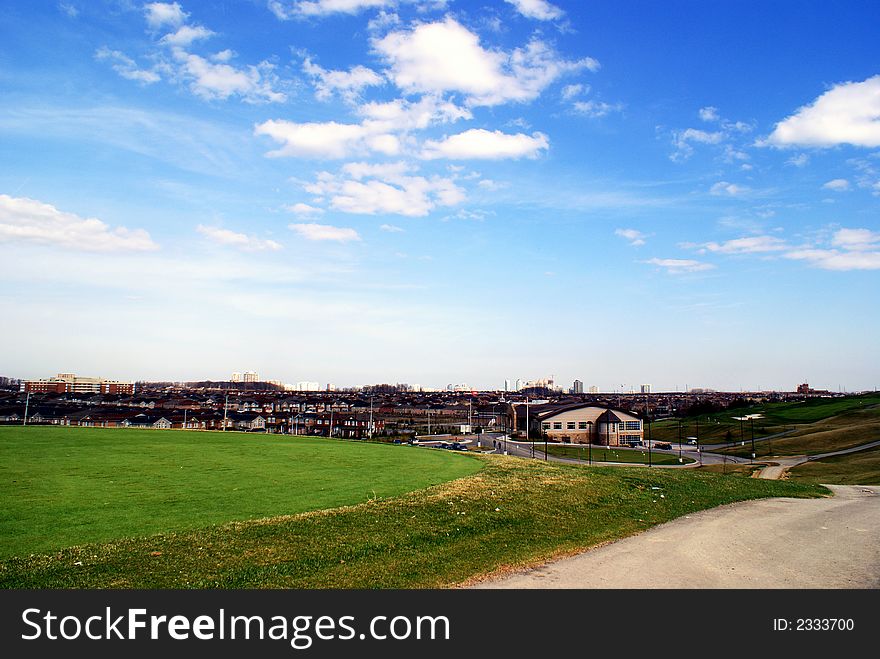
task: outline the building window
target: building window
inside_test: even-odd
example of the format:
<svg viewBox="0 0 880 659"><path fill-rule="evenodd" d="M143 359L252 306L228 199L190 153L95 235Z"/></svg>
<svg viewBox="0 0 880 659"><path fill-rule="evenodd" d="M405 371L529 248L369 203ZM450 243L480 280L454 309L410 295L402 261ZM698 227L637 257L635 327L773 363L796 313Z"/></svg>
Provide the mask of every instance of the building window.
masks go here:
<svg viewBox="0 0 880 659"><path fill-rule="evenodd" d="M576 427L576 422L572 421L568 421L570 422L567 422L567 429L570 430L574 430Z"/></svg>
<svg viewBox="0 0 880 659"><path fill-rule="evenodd" d="M562 428L562 423L560 422L554 422L553 425L553 429L556 430L561 430Z"/></svg>
<svg viewBox="0 0 880 659"><path fill-rule="evenodd" d="M551 427L551 423L549 422L543 422L542 425L542 430L549 430Z"/></svg>
<svg viewBox="0 0 880 659"><path fill-rule="evenodd" d="M583 430L587 429L587 422L585 421L581 421L579 422L578 423L578 429Z"/></svg>
<svg viewBox="0 0 880 659"><path fill-rule="evenodd" d="M625 430L641 430L641 422L637 420L638 421L625 421Z"/></svg>

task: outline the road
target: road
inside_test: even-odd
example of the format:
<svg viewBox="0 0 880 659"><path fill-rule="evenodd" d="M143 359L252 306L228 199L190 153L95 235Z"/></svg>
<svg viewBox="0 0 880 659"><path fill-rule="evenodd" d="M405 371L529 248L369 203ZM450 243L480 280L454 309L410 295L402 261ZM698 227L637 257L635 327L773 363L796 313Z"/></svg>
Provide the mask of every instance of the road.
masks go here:
<svg viewBox="0 0 880 659"><path fill-rule="evenodd" d="M533 569L472 586L476 588L810 588L880 588L880 486L828 486L836 496L823 499L774 498L728 505L685 516L631 537Z"/></svg>
<svg viewBox="0 0 880 659"><path fill-rule="evenodd" d="M820 460L825 458L838 456L866 450L880 446L880 440L845 449L808 456L804 455L800 456L793 456L781 458L774 458L774 463L763 468L759 474L760 478L773 480L782 478L786 471L806 462Z"/></svg>

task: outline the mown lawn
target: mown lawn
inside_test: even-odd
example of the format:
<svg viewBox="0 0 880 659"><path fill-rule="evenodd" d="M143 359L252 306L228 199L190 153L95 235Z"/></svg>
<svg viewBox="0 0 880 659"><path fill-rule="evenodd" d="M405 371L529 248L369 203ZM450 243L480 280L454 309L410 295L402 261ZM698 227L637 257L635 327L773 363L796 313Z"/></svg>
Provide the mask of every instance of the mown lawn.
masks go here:
<svg viewBox="0 0 880 659"><path fill-rule="evenodd" d="M0 588L417 588L450 586L503 568L528 565L628 535L691 512L736 501L771 496L813 497L828 494L821 486L681 470L655 470L621 467L586 467L501 456L481 456L482 470L470 476L397 496L336 509L212 526L201 529L82 546L33 556L21 556L0 561Z"/></svg>
<svg viewBox="0 0 880 659"><path fill-rule="evenodd" d="M247 433L19 426L0 429L0 558L43 552L78 544L106 542L120 538L206 527L210 525L337 507L395 495L472 474L483 466L478 460L450 452L401 446Z"/></svg>

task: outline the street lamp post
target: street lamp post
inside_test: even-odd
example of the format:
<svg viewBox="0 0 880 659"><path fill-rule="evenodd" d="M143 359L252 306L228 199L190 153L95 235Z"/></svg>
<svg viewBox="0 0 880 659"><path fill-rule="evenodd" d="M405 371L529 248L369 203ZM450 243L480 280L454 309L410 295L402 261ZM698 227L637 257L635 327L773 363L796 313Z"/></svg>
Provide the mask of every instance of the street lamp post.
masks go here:
<svg viewBox="0 0 880 659"><path fill-rule="evenodd" d="M370 399L370 407L369 428L368 435L370 440L372 440L373 434L373 397L371 394Z"/></svg>
<svg viewBox="0 0 880 659"><path fill-rule="evenodd" d="M23 422L23 426L27 424L27 421L29 405L30 392L27 392L26 399L26 403L24 413Z"/></svg>
<svg viewBox="0 0 880 659"><path fill-rule="evenodd" d="M593 422L588 420L588 456L589 464L592 465L592 434Z"/></svg>
<svg viewBox="0 0 880 659"><path fill-rule="evenodd" d="M679 417L678 424L678 433L679 455L679 464L683 463L682 452L682 438L681 433L682 429L681 420Z"/></svg>
<svg viewBox="0 0 880 659"><path fill-rule="evenodd" d="M649 415L647 419L648 431L648 453L649 461L648 466L651 467L652 465L652 448L651 425L651 421Z"/></svg>

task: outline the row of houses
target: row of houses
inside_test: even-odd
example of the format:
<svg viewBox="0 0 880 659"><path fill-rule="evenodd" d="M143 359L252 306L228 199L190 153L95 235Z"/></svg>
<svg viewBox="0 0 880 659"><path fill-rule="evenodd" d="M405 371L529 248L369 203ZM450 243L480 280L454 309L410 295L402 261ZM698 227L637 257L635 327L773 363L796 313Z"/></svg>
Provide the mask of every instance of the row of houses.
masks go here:
<svg viewBox="0 0 880 659"><path fill-rule="evenodd" d="M374 416L371 423L369 414L353 413L268 413L232 411L225 413L214 411L192 411L186 410L165 412L153 410L146 412L135 410L124 411L105 408L96 408L60 413L48 410L38 410L28 414L27 423L33 425L77 426L82 427L218 430L328 436L358 439L384 432L384 421ZM25 423L22 415L17 410L0 410L0 422L10 424Z"/></svg>

